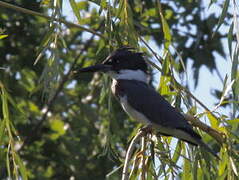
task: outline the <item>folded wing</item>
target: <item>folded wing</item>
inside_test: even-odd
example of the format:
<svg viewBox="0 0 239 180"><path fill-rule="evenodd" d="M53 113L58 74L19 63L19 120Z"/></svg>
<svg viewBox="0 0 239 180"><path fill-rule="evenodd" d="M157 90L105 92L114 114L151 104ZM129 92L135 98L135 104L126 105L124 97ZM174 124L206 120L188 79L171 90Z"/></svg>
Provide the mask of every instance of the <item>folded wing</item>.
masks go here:
<svg viewBox="0 0 239 180"><path fill-rule="evenodd" d="M197 145L198 143L192 138L201 139L200 135L193 131L192 126L187 122L182 114L173 107L159 94L155 90L144 83L139 81L118 80L120 90L123 94L127 96L127 99L130 105L139 112L140 112L149 119L152 123L168 129L168 133L162 133L167 135L176 137L186 141L192 144Z"/></svg>

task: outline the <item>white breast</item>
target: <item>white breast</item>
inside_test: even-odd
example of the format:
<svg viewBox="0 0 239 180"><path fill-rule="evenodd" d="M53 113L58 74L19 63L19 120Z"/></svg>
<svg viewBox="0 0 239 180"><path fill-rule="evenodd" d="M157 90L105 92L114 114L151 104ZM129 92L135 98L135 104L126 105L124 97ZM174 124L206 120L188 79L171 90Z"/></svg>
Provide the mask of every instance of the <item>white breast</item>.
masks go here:
<svg viewBox="0 0 239 180"><path fill-rule="evenodd" d="M149 120L141 113L134 109L129 105L127 100L127 96L126 95L122 97L120 97L120 103L126 113L131 117L136 120L137 120L142 123L147 124L151 124Z"/></svg>
<svg viewBox="0 0 239 180"><path fill-rule="evenodd" d="M113 80L111 85L111 89L113 93L114 94L115 94L117 81L114 79Z"/></svg>

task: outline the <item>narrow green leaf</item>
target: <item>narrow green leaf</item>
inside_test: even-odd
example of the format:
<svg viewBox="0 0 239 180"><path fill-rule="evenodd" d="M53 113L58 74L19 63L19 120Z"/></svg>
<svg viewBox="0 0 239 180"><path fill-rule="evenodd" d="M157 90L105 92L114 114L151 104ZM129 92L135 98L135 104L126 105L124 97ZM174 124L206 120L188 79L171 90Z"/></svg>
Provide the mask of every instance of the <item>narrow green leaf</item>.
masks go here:
<svg viewBox="0 0 239 180"><path fill-rule="evenodd" d="M225 148L222 148L220 152L221 161L219 161L218 174L220 176L222 176L225 172L228 161L228 156L226 152Z"/></svg>
<svg viewBox="0 0 239 180"><path fill-rule="evenodd" d="M3 137L5 136L3 136L5 128L5 120L3 119L4 120L0 120L0 146L1 146L3 142Z"/></svg>
<svg viewBox="0 0 239 180"><path fill-rule="evenodd" d="M20 167L19 168L21 176L21 179L26 180L28 179L27 175L27 171L24 164L23 163L20 157L16 154L15 155L16 164Z"/></svg>
<svg viewBox="0 0 239 180"><path fill-rule="evenodd" d="M230 0L225 0L223 7L223 9L221 15L217 24L217 27L212 36L213 38L214 36L224 21L225 17L226 17L229 5Z"/></svg>
<svg viewBox="0 0 239 180"><path fill-rule="evenodd" d="M227 37L228 41L229 54L232 60L232 47L233 33L233 29L234 25L233 22L230 26L230 29L229 29Z"/></svg>
<svg viewBox="0 0 239 180"><path fill-rule="evenodd" d="M48 45L49 41L51 40L52 34L53 34L55 29L55 25L52 25L43 38L41 42L37 51L37 55L38 54L43 50L41 49L45 49L43 48Z"/></svg>
<svg viewBox="0 0 239 180"><path fill-rule="evenodd" d="M179 60L184 72L187 74L186 67L186 66L181 55L176 48L176 46L175 48L172 44L172 46L174 49L179 59Z"/></svg>
<svg viewBox="0 0 239 180"><path fill-rule="evenodd" d="M230 156L229 160L230 158L230 164L231 162L232 169L235 175L238 177L238 173L237 168L232 158Z"/></svg>
<svg viewBox="0 0 239 180"><path fill-rule="evenodd" d="M65 40L61 35L59 38L59 39L63 47L67 49L67 47L68 49L67 44Z"/></svg>
<svg viewBox="0 0 239 180"><path fill-rule="evenodd" d="M123 164L121 164L121 165L115 168L110 172L106 175L106 179L108 180L109 179L113 179L115 176L116 180L118 176L117 175L119 174L117 174L119 170L121 170L123 168Z"/></svg>
<svg viewBox="0 0 239 180"><path fill-rule="evenodd" d="M12 121L9 121L9 125L11 130L11 133L15 135L18 135L16 128L14 126ZM19 138L20 138L20 137L19 136Z"/></svg>
<svg viewBox="0 0 239 180"><path fill-rule="evenodd" d="M223 90L223 91L222 99L226 98L224 97L227 96L229 92L232 88L233 84L234 84L235 80L232 80L231 83L230 83L226 86L225 87ZM221 100L221 101L222 101L223 100Z"/></svg>
<svg viewBox="0 0 239 180"><path fill-rule="evenodd" d="M164 36L166 40L165 45L166 49L168 49L170 44L171 44L171 38L170 29L167 22L163 16L164 15L161 15L162 25L163 23L163 28Z"/></svg>
<svg viewBox="0 0 239 180"><path fill-rule="evenodd" d="M6 164L8 176L9 179L13 179L11 177L10 162L9 155L10 151L9 153L9 148L8 146L8 150L6 154Z"/></svg>
<svg viewBox="0 0 239 180"><path fill-rule="evenodd" d="M74 13L77 18L78 22L82 21L81 20L81 17L79 9L76 2L74 1L76 0L69 0L70 2L71 7Z"/></svg>
<svg viewBox="0 0 239 180"><path fill-rule="evenodd" d="M7 35L0 35L0 39L4 39L5 38L9 36Z"/></svg>
<svg viewBox="0 0 239 180"><path fill-rule="evenodd" d="M217 176L217 180L223 180L227 179L228 174L228 170L226 170L224 174L222 176L218 177Z"/></svg>
<svg viewBox="0 0 239 180"><path fill-rule="evenodd" d="M197 173L197 178L198 180L203 179L203 172L202 168L198 168Z"/></svg>
<svg viewBox="0 0 239 180"><path fill-rule="evenodd" d="M220 102L216 105L215 109L216 109L223 104L224 100L228 94L230 90L231 90L233 85L235 81L236 80L232 80L232 82L230 84L226 85L227 80L228 76L226 76L224 80L222 94L220 100Z"/></svg>
<svg viewBox="0 0 239 180"><path fill-rule="evenodd" d="M163 62L162 69L162 75L168 75L170 67L170 62L169 57L170 59L169 55L167 55Z"/></svg>
<svg viewBox="0 0 239 180"><path fill-rule="evenodd" d="M238 61L239 50L233 50L235 51L233 57L232 67L231 72L231 80L232 80L236 79L237 75Z"/></svg>
<svg viewBox="0 0 239 180"><path fill-rule="evenodd" d="M209 112L208 111L207 116L208 118L212 127L212 128L216 128L217 129L219 125L219 123L217 119Z"/></svg>
<svg viewBox="0 0 239 180"><path fill-rule="evenodd" d="M237 73L237 77L234 84L233 83L233 88L232 88L234 95L235 99L238 100L239 98L239 70ZM233 105L236 107L238 107L238 105L237 101L234 101Z"/></svg>
<svg viewBox="0 0 239 180"><path fill-rule="evenodd" d="M5 91L5 92L7 99L7 100L9 103L10 104L23 115L25 114L24 110L17 105L17 104L13 99L8 93L8 92Z"/></svg>
<svg viewBox="0 0 239 180"><path fill-rule="evenodd" d="M211 162L210 158L206 158L210 156L204 156L205 161L206 162L202 164L201 162L201 166L204 166L202 167L203 171L203 176L204 178L202 179L212 179L211 175L210 166L210 162Z"/></svg>
<svg viewBox="0 0 239 180"><path fill-rule="evenodd" d="M170 77L161 75L160 80L160 82L159 89L160 87L159 91L161 95L168 95L170 92L169 85L168 85L170 81Z"/></svg>
<svg viewBox="0 0 239 180"><path fill-rule="evenodd" d="M181 147L181 143L182 142L178 141L176 146L175 151L172 158L173 162L177 163L178 160L181 154L182 148Z"/></svg>
<svg viewBox="0 0 239 180"><path fill-rule="evenodd" d="M228 120L225 122L231 125L236 124L234 125L239 124L239 118L235 118L237 119Z"/></svg>
<svg viewBox="0 0 239 180"><path fill-rule="evenodd" d="M9 114L7 102L7 96L6 98L7 95L4 88L2 88L2 92L1 96L2 100L2 108L3 118L7 120L9 119Z"/></svg>
<svg viewBox="0 0 239 180"><path fill-rule="evenodd" d="M165 44L165 48L168 49L170 44L171 44L172 35L171 37L171 35L169 26L164 16L163 17L163 12L162 10L160 1L158 0L157 3L158 7L157 5L157 8L159 12L160 17L163 29L164 37L166 41Z"/></svg>
<svg viewBox="0 0 239 180"><path fill-rule="evenodd" d="M198 167L199 163L199 159L200 157L198 153L197 153L195 157L195 159L192 164L192 174L193 178L191 179L196 180L198 179L197 175L198 177L198 172L199 168Z"/></svg>
<svg viewBox="0 0 239 180"><path fill-rule="evenodd" d="M169 75L168 77L170 63L169 60L169 56L168 56L164 59L162 67L162 73L160 79L159 91L161 95L168 95L170 92L169 84L171 79Z"/></svg>
<svg viewBox="0 0 239 180"><path fill-rule="evenodd" d="M184 159L183 170L183 172L187 172L188 173L183 173L182 180L187 180L192 178L191 173L191 168L190 161L189 161L186 159Z"/></svg>
<svg viewBox="0 0 239 180"><path fill-rule="evenodd" d="M49 46L49 42L50 42L53 36L52 36L54 32L55 28L55 24L54 26L53 24L47 32L40 44L37 50L37 54L38 54L36 59L34 63L34 65L36 65L38 61L39 61L42 56L44 52L48 47Z"/></svg>

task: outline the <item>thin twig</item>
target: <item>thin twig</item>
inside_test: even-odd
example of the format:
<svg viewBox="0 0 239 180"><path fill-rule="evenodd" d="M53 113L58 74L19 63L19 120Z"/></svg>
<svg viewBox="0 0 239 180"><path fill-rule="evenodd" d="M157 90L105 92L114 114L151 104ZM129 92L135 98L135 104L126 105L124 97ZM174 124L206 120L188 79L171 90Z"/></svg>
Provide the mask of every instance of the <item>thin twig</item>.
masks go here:
<svg viewBox="0 0 239 180"><path fill-rule="evenodd" d="M140 158L140 157L136 155L134 158L132 166L131 171L129 175L129 179L132 177L136 170L137 171L138 170L138 166Z"/></svg>
<svg viewBox="0 0 239 180"><path fill-rule="evenodd" d="M145 180L146 178L145 162L146 160L145 156L146 150L146 137L142 137L141 140L141 160L139 166L139 167L141 170L140 174L139 176L141 180Z"/></svg>
<svg viewBox="0 0 239 180"><path fill-rule="evenodd" d="M56 18L48 16L44 14L34 11L28 9L13 5L12 4L0 1L0 6L3 7L15 10L16 11L21 12L23 13L32 15L41 17L46 19L50 21L55 21L63 23L68 26L78 28L84 31L86 31L90 33L94 34L104 39L106 39L103 35L91 29L86 28L83 26L70 22L60 18Z"/></svg>
<svg viewBox="0 0 239 180"><path fill-rule="evenodd" d="M163 59L159 56L158 55L148 44L140 35L139 38L143 43L153 54L158 61L162 64L163 63ZM157 67L156 67L159 71L161 68Z"/></svg>
<svg viewBox="0 0 239 180"><path fill-rule="evenodd" d="M126 154L124 166L122 176L122 180L127 180L129 179L128 168L130 163L132 152L133 154L134 147L137 142L145 133L144 131L140 130L135 136L132 140Z"/></svg>
<svg viewBox="0 0 239 180"><path fill-rule="evenodd" d="M205 105L197 98L187 89L177 82L176 79L174 79L177 84L178 84L180 89L182 90L193 99L202 107L206 110L206 111L211 112L209 108ZM211 114L216 118L217 118L213 113Z"/></svg>

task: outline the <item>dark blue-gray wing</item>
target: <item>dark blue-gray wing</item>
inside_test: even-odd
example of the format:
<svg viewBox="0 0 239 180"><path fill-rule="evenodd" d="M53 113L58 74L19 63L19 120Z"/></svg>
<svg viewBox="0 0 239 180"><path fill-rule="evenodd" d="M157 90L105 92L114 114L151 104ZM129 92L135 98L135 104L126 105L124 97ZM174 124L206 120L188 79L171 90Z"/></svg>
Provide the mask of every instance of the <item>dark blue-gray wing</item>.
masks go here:
<svg viewBox="0 0 239 180"><path fill-rule="evenodd" d="M119 83L120 88L123 93L127 95L127 99L129 103L132 107L138 111L143 113L146 117L156 124L174 129L180 129L190 134L194 137L201 138L198 134L194 132L191 126L185 119L183 115L173 107L160 95L152 88L150 87L146 84L138 81L120 80Z"/></svg>

